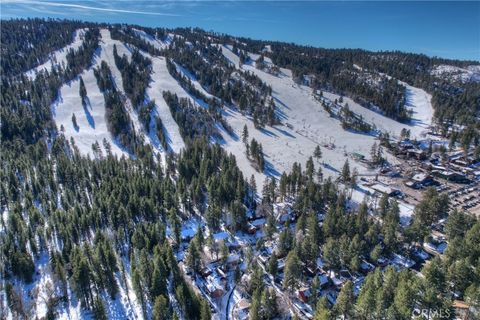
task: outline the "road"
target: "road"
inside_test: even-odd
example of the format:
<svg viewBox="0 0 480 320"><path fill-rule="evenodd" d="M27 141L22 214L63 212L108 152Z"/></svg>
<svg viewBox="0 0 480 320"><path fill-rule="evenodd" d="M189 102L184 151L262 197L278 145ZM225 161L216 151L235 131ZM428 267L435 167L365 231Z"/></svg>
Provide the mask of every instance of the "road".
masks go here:
<svg viewBox="0 0 480 320"><path fill-rule="evenodd" d="M228 320L229 318L229 308L230 302L234 292L236 285L234 285L233 288L232 288L227 301L225 312L225 319ZM232 317L233 319L233 316Z"/></svg>
<svg viewBox="0 0 480 320"><path fill-rule="evenodd" d="M295 315L296 315L301 319L308 319L304 314L302 310L301 310L294 304L289 296L282 289L278 287L273 279L273 277L268 274L263 264L258 261L257 262L260 267L261 267L264 272L264 273L268 275L268 285L274 288L278 295L282 297L284 301L286 301L290 309L294 311Z"/></svg>

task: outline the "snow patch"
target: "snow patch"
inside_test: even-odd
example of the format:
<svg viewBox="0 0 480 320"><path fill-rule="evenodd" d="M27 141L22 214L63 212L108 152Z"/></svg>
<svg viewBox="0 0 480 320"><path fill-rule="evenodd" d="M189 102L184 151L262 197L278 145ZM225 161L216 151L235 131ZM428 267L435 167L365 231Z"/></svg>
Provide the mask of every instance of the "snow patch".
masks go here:
<svg viewBox="0 0 480 320"><path fill-rule="evenodd" d="M431 70L431 74L438 77L445 77L455 81L468 82L480 82L480 65L471 65L465 68L458 67L449 65L437 65Z"/></svg>
<svg viewBox="0 0 480 320"><path fill-rule="evenodd" d="M72 43L56 51L52 52L49 56L48 60L44 63L26 72L26 75L32 79L36 79L35 78L38 72L45 70L49 72L56 66L64 64L67 64L67 55L72 48L75 52L82 46L85 33L88 29L77 29L74 34Z"/></svg>

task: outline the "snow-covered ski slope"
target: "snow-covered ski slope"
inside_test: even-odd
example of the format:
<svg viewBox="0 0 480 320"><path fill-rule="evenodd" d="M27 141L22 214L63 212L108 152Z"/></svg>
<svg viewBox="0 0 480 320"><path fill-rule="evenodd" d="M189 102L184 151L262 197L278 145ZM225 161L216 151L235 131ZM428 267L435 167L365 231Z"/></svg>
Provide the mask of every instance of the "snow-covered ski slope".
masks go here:
<svg viewBox="0 0 480 320"><path fill-rule="evenodd" d="M224 148L235 155L239 166L247 177L254 175L258 185L262 185L266 176L278 176L284 171L290 171L295 161L304 165L318 144L322 147L323 159L315 165L321 167L326 176L337 176L347 158L351 158L351 153L359 153L369 157L370 149L375 140L375 136L344 130L338 120L331 118L314 96L310 87L296 84L293 80L290 70L282 69L278 76L255 68L253 63L242 65L242 69L252 72L272 87L278 114L282 124L262 129L255 129L251 118L245 116L235 110L227 108L224 113L225 118L236 134L232 136L222 130ZM52 108L57 126L63 126L67 139L73 138L82 153L92 155L91 143L98 142L103 150L102 140L107 140L112 146L112 152L118 155L126 153L112 138L105 121L105 109L103 96L98 89L92 68L82 73L90 102L85 109L80 102L78 78L62 87L60 98ZM150 134L146 134L138 120L138 116L127 99L127 109L135 129L146 135L146 142L150 143L157 152L164 152L155 134L156 130L155 117L160 117L170 150L178 153L185 145L178 128L163 97L163 92L168 90L182 97L190 98L200 107L204 107L204 103L188 94L168 72L165 57L152 56L147 53L141 52L152 60L152 80L147 90L147 99L156 101L150 128ZM350 109L381 130L397 137L403 128L410 129L412 137L420 139L424 136L431 121L433 113L430 95L420 89L405 84L407 92L407 106L414 111L412 123L408 124L398 122L372 110L363 107L348 98L344 98L344 106L347 102ZM130 48L119 41L111 39L108 29L102 29L100 48L93 67L97 67L103 59L109 65L117 87L123 93L123 85L120 72L116 66L113 55L113 46L116 45L119 54L131 56ZM249 129L250 138L254 138L262 143L267 165L264 173L256 172L246 157L245 148L240 138L244 125ZM168 45L167 41L161 41L141 30L135 29L135 34L161 50ZM210 93L200 85L191 72L176 64L177 70L191 79L194 86L208 97L212 97ZM223 55L239 69L239 58L228 47L222 46ZM359 173L369 175L374 173L362 164L350 159L350 164L357 169ZM324 97L332 101L340 97L335 94L324 91ZM74 128L72 121L73 112L76 116L78 128Z"/></svg>
<svg viewBox="0 0 480 320"><path fill-rule="evenodd" d="M93 68L97 68L101 63L102 60L106 61L110 66L117 88L123 88L121 76L115 65L113 54L113 45L117 43L117 50L119 55L125 54L130 57L130 51L122 44L118 41L112 40L108 30L102 28L101 35L100 48L93 64L91 68L85 71L80 75L83 79L87 90L87 105L83 108L79 91L79 77L61 87L58 101L52 107L53 116L58 128L64 127L64 134L67 139L73 138L77 147L82 154L93 155L92 144L98 142L103 152L105 152L103 144L104 139L110 143L112 153L120 156L126 152L117 141L113 139L108 129L105 119L105 103L103 93L99 90L96 79L93 72ZM71 118L74 113L78 127L75 128Z"/></svg>
<svg viewBox="0 0 480 320"><path fill-rule="evenodd" d="M133 30L138 37L160 50L164 49L165 48L169 45L169 39L168 37L166 41L162 41L149 34L142 30L136 29L134 28Z"/></svg>
<svg viewBox="0 0 480 320"><path fill-rule="evenodd" d="M73 38L73 42L66 46L58 50L53 52L49 55L49 59L44 63L28 71L26 75L31 78L35 78L37 73L44 70L51 71L54 66L59 65L66 64L67 62L66 56L71 49L75 51L81 47L83 43L83 37L87 29L79 29L74 32Z"/></svg>
<svg viewBox="0 0 480 320"><path fill-rule="evenodd" d="M117 89L123 93L123 82L121 74L115 63L113 51L115 45L119 56L126 55L130 61L131 55L131 49L121 42L111 38L110 33L107 29L101 29L100 49L95 57L92 67L81 74L87 89L88 102L87 107L83 107L79 93L79 77L61 87L59 100L52 106L53 116L58 128L63 127L65 136L69 141L71 137L82 154L93 156L92 144L98 142L105 155L103 143L104 138L111 146L112 153L120 156L127 153L118 142L114 140L108 130L105 118L105 104L103 95L99 89L92 69L99 67L102 61L106 62L110 68ZM162 92L166 90L172 91L181 97L188 97L188 95L170 75L167 70L165 58L148 56L152 61L152 81L147 91L147 99L155 100L155 107L152 113L154 117L160 117L165 131L170 149L177 153L185 146L177 125L171 114L169 109L163 98ZM163 151L156 135L155 121L153 117L150 126L150 134L147 134L138 119L138 115L127 98L126 107L134 128L138 134L145 134L146 142L151 144L157 152ZM72 119L74 113L78 126L74 127Z"/></svg>
<svg viewBox="0 0 480 320"><path fill-rule="evenodd" d="M297 84L293 81L290 70L282 69L280 75L276 76L258 69L249 64L243 64L242 69L251 71L272 87L275 101L280 119L284 125L280 125L259 130L254 129L253 124L242 115L234 111L229 111L226 119L239 137L246 122L250 136L262 143L267 163L266 173L275 176L291 169L294 162L305 163L317 145L322 147L324 165L322 169L324 174L328 176L335 176L340 172L345 160L355 152L369 157L371 146L375 141L373 136L344 130L339 121L331 118L314 97L311 88ZM376 125L381 130L389 133L393 136L398 136L403 128L410 129L412 136L420 138L424 135L432 117L433 111L430 101L431 97L422 90L407 85L407 105L414 110L414 121L410 124L401 123L359 105L349 98L344 98L344 104L348 103L351 110L363 116L366 121ZM247 174L255 174L257 181L263 178L251 168L245 154L245 149L241 141L230 138L224 135L226 141L225 148L236 155L240 168ZM228 47L222 46L222 52L227 59L240 69L239 58ZM365 166L350 159L350 164L357 169L360 174L373 174ZM324 91L324 96L332 101L340 97L335 94ZM335 146L327 149L326 145Z"/></svg>
<svg viewBox="0 0 480 320"><path fill-rule="evenodd" d="M154 111L155 115L161 118L166 135L166 139L170 147L174 152L178 153L185 145L180 133L179 128L171 113L169 108L163 97L163 91L170 91L177 94L180 97L187 97L187 94L174 78L169 73L167 69L166 60L164 57L149 57L152 61L152 81L147 91L148 98L155 101L155 106Z"/></svg>

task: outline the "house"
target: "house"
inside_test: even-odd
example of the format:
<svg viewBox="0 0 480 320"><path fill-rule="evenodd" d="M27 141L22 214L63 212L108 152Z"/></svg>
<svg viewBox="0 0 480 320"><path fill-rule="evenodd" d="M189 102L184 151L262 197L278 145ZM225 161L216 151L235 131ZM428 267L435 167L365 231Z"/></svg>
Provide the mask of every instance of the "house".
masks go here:
<svg viewBox="0 0 480 320"><path fill-rule="evenodd" d="M336 288L340 289L347 280L347 279L340 274L341 273L336 273L332 271L330 274L330 278L332 282Z"/></svg>
<svg viewBox="0 0 480 320"><path fill-rule="evenodd" d="M412 158L414 158L418 160L425 160L427 157L425 152L421 150L415 149L409 149L405 151L407 152L406 153L407 157Z"/></svg>
<svg viewBox="0 0 480 320"><path fill-rule="evenodd" d="M259 255L258 259L259 257L260 262L264 265L266 265L269 260L270 256L267 252L263 252Z"/></svg>
<svg viewBox="0 0 480 320"><path fill-rule="evenodd" d="M445 251L447 247L447 243L445 241L435 242L437 241L432 241L424 244L424 248L428 251L429 251L435 254L443 254Z"/></svg>
<svg viewBox="0 0 480 320"><path fill-rule="evenodd" d="M466 183L470 182L469 180L464 174L452 171L447 171L433 170L432 173L433 175L446 180L453 182L462 183Z"/></svg>
<svg viewBox="0 0 480 320"><path fill-rule="evenodd" d="M419 189L425 186L427 186L433 184L434 180L426 173L421 172L417 173L408 180L405 184L407 186L414 189Z"/></svg>
<svg viewBox="0 0 480 320"><path fill-rule="evenodd" d="M416 248L413 252L414 256L418 259L422 261L425 261L429 259L430 257L430 255L426 252L420 248Z"/></svg>
<svg viewBox="0 0 480 320"><path fill-rule="evenodd" d="M241 320L246 319L244 320L248 319L248 315L249 311L251 305L249 301L245 299L241 299L234 307L234 309L235 319L239 319Z"/></svg>
<svg viewBox="0 0 480 320"><path fill-rule="evenodd" d="M204 267L202 268L201 268L199 272L202 277L205 278L206 278L213 273L213 270L209 267Z"/></svg>
<svg viewBox="0 0 480 320"><path fill-rule="evenodd" d="M328 276L324 273L319 273L317 276L318 280L319 278L320 288L322 289L328 286L329 282L329 280Z"/></svg>
<svg viewBox="0 0 480 320"><path fill-rule="evenodd" d="M377 192L381 193L382 194L386 194L389 196L394 196L398 194L400 190L392 188L383 184L377 183L378 184L373 184L370 188Z"/></svg>
<svg viewBox="0 0 480 320"><path fill-rule="evenodd" d="M471 308L468 304L463 301L459 300L454 300L452 306L455 311L456 317L456 319L467 320L471 319L470 316L470 308Z"/></svg>
<svg viewBox="0 0 480 320"><path fill-rule="evenodd" d="M362 277L355 278L353 282L354 290L354 295L357 296L360 294L361 288L363 285L365 281L365 277L361 276Z"/></svg>
<svg viewBox="0 0 480 320"><path fill-rule="evenodd" d="M305 303L307 303L312 294L310 288L306 287L303 287L297 290L297 295L300 300Z"/></svg>
<svg viewBox="0 0 480 320"><path fill-rule="evenodd" d="M225 291L222 279L217 275L213 274L212 274L207 277L206 282L206 286L205 284L208 294L213 298L217 298L222 297Z"/></svg>
<svg viewBox="0 0 480 320"><path fill-rule="evenodd" d="M420 184L425 185L432 181L432 178L426 173L421 172L416 174L411 178L411 180Z"/></svg>
<svg viewBox="0 0 480 320"><path fill-rule="evenodd" d="M360 272L364 274L368 274L369 272L374 270L375 269L374 265L365 260L362 260L360 264Z"/></svg>
<svg viewBox="0 0 480 320"><path fill-rule="evenodd" d="M415 261L412 260L399 254L394 254L392 259L391 261L396 268L397 270L406 269L412 268L415 264Z"/></svg>
<svg viewBox="0 0 480 320"><path fill-rule="evenodd" d="M228 267L230 268L234 268L241 262L241 258L239 254L237 253L232 253L227 257L227 261L226 262Z"/></svg>
<svg viewBox="0 0 480 320"><path fill-rule="evenodd" d="M266 219L264 218L258 218L260 219L256 219L250 222L250 224L256 228L256 230L261 230L264 226L266 223Z"/></svg>

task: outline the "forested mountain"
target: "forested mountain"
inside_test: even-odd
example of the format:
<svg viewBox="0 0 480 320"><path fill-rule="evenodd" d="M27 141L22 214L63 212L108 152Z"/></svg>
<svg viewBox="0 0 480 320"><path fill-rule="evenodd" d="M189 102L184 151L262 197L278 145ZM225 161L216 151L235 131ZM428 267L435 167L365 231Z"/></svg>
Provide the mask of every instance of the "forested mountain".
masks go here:
<svg viewBox="0 0 480 320"><path fill-rule="evenodd" d="M377 106L390 117L406 120L409 118L408 112L402 108L402 102L405 98L401 91L401 85L381 75L386 75L424 89L432 94L436 117L440 123L445 121L449 123L456 122L467 124L477 122L480 110L480 84L478 80L465 82L454 78L441 78L436 70L437 66L465 67L479 65L478 61L460 61L437 58L431 58L424 55L399 52L371 52L363 50L343 49L324 49L274 42L265 42L248 39L234 39L227 37L223 41L233 43L242 50L259 53L272 58L273 62L279 66L292 69L294 76L301 81L305 75L314 75L314 86L320 88L331 88L343 94L351 96L367 107L372 104ZM270 46L271 50L265 51L265 46Z"/></svg>
<svg viewBox="0 0 480 320"><path fill-rule="evenodd" d="M321 260L330 272L360 273L363 264L379 266L379 258L412 251L429 238L431 225L448 216L448 200L432 188L416 208L410 226L401 226L398 202L383 196L375 209L363 203L353 207L347 193L354 188L358 172L346 161L333 179L323 174L320 159L333 154L343 160L348 151L332 151L333 140L313 148L295 145L295 140L312 141L318 137L296 124L318 113L320 128L354 145L361 133L373 141L377 129L359 114L364 106L400 127L410 122L413 111L408 108L406 86L417 86L431 94L438 126L455 123L469 144L478 144L480 89L479 82L440 77L431 71L440 64L464 68L477 62L446 60L398 52L375 53L359 50L332 50L238 38L192 29L170 29L32 19L1 21L1 104L0 239L1 274L0 319L52 319L59 318L198 319L225 318L231 310L198 288L200 274L210 272L204 260L211 259L225 275L223 280L239 286L247 277L247 295L251 302L249 319L272 319L286 316L276 299L290 297ZM349 318L409 319L415 309L452 309L452 301L458 297L479 309L480 301L480 220L455 210L448 218L446 229L449 245L443 259L435 258L418 271L377 268L366 275L363 287L354 294L352 282L345 283L334 303L318 295L316 286L307 302L317 319ZM279 258L284 260L283 293L278 296L265 285L265 273L275 279ZM295 162L287 172L278 173L272 161L301 155L309 160ZM274 86L302 94L291 97L298 105L281 101ZM260 268L256 261L272 242L268 269ZM266 151L268 142L291 138L276 154ZM260 236L249 236L254 219L264 226ZM300 115L305 101L319 108ZM62 49L73 42L82 43L61 55ZM237 268L229 264L236 255L242 258ZM377 151L378 163L382 162L382 151ZM48 60L53 62L39 70Z"/></svg>

